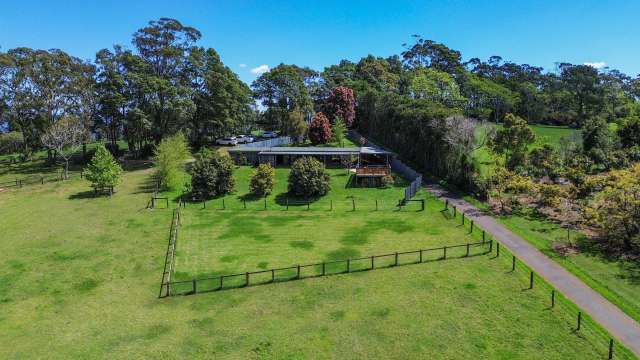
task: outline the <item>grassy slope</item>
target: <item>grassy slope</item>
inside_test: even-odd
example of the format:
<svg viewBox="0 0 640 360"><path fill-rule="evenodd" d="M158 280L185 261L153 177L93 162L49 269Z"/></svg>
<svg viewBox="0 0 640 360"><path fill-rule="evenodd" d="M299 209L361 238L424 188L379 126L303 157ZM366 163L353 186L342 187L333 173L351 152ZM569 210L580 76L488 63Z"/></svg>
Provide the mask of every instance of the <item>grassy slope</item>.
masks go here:
<svg viewBox="0 0 640 360"><path fill-rule="evenodd" d="M88 185L79 179L0 194L0 227L3 231L0 247L0 330L4 346L0 347L0 358L238 358L425 358L512 359L516 358L575 359L602 357L603 353L569 330L572 325L551 311L545 311L548 294L537 291L522 291L523 279L505 273L505 264L483 256L361 273L284 283L189 297L179 297L160 300L156 298L164 259L170 211L146 211L148 170L129 172L114 198L87 198Z"/></svg>

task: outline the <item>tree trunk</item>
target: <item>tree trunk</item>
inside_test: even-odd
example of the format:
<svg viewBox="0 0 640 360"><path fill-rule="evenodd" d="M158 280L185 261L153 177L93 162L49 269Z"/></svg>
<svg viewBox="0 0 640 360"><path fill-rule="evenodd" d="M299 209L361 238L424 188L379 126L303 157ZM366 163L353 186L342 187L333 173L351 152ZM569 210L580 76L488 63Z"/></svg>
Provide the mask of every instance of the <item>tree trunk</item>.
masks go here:
<svg viewBox="0 0 640 360"><path fill-rule="evenodd" d="M68 171L69 163L69 159L65 159L64 177L65 180L68 180Z"/></svg>

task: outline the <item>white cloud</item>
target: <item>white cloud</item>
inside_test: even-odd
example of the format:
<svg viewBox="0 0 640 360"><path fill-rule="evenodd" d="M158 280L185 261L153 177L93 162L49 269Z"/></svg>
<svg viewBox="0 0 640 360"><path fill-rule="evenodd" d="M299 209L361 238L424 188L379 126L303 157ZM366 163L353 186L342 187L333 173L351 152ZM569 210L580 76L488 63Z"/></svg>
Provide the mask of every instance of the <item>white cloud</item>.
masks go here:
<svg viewBox="0 0 640 360"><path fill-rule="evenodd" d="M607 66L608 65L604 62L586 62L583 64L597 69L601 69Z"/></svg>
<svg viewBox="0 0 640 360"><path fill-rule="evenodd" d="M246 68L248 66L246 64L242 63L238 65L240 66L238 67L242 68Z"/></svg>
<svg viewBox="0 0 640 360"><path fill-rule="evenodd" d="M252 69L249 71L253 74L259 75L270 71L269 66L265 64L264 64Z"/></svg>

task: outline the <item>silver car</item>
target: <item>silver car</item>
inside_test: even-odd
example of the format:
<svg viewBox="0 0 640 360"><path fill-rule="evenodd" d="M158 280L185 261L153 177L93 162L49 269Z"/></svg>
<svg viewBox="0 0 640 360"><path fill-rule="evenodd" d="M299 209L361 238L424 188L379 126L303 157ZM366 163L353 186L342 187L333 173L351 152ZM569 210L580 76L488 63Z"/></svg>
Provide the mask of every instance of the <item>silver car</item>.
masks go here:
<svg viewBox="0 0 640 360"><path fill-rule="evenodd" d="M229 145L234 146L238 144L237 138L233 136L229 137L220 138L216 140L216 144L221 145Z"/></svg>

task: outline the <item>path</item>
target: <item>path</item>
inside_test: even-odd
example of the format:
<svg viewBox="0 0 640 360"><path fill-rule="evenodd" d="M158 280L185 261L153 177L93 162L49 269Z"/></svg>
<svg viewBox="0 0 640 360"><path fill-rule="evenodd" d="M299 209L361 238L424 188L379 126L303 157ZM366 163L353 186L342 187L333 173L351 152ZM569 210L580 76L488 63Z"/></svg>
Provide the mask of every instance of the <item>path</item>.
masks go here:
<svg viewBox="0 0 640 360"><path fill-rule="evenodd" d="M428 183L426 189L443 200L448 199L450 204L454 205L467 216L489 233L503 245L538 274L588 314L630 350L640 357L640 325L617 307L564 268L538 250L528 242L510 231L491 216L486 215L481 211L455 194L445 189L438 184Z"/></svg>

